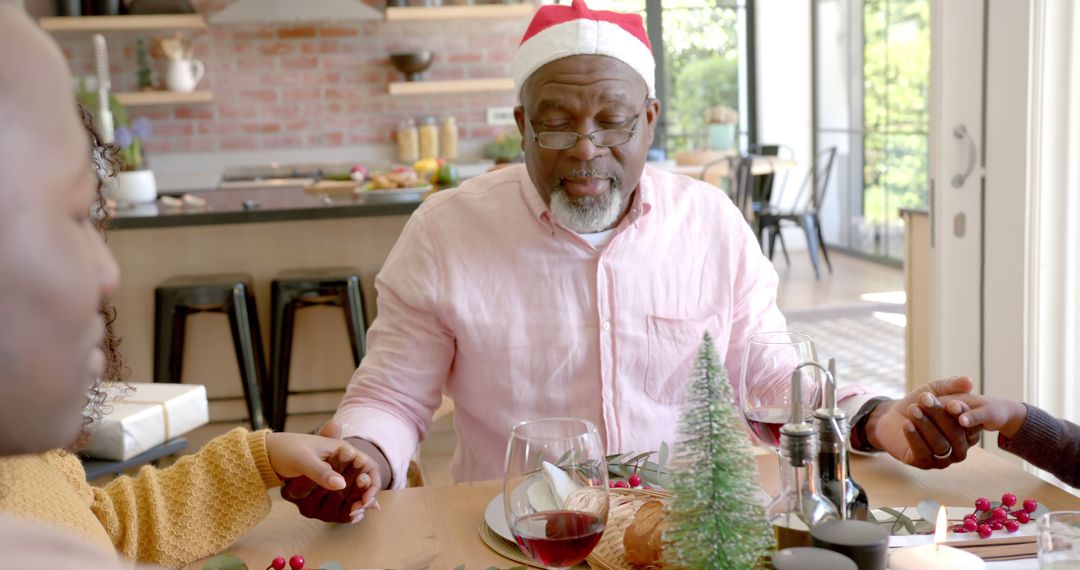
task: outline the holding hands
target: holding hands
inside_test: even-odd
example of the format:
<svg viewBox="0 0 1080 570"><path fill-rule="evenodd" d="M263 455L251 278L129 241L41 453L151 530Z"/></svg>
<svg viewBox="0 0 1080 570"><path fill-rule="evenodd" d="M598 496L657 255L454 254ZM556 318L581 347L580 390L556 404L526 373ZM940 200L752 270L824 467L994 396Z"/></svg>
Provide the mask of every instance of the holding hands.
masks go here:
<svg viewBox="0 0 1080 570"><path fill-rule="evenodd" d="M319 435L288 433L269 433L266 438L266 447L270 462L277 475L286 482L281 491L283 498L295 503L304 516L334 523L353 523L361 520L366 508L379 508L375 495L381 487L381 480L377 465L369 456L341 438L341 426L332 420L321 429Z"/></svg>
<svg viewBox="0 0 1080 570"><path fill-rule="evenodd" d="M974 384L969 377L957 377L937 381L921 386L901 399L884 402L878 405L867 419L866 428L867 442L873 447L884 451L907 464L926 469L943 468L966 459L967 449L979 441L980 424L973 417L966 423L957 420L959 415L946 408L946 404L961 398L982 398L970 394Z"/></svg>

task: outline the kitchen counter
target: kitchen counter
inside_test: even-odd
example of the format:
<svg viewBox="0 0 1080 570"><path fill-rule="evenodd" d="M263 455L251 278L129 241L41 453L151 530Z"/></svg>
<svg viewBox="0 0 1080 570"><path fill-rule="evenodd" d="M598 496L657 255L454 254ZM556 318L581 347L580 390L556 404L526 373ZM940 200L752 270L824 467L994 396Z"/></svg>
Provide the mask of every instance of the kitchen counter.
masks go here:
<svg viewBox="0 0 1080 570"><path fill-rule="evenodd" d="M261 188L220 190L202 192L197 195L208 203L204 206L165 207L159 202L118 209L114 214L113 229L119 230L251 223L362 217L408 215L418 207L424 195L409 192L399 195L373 192L356 195L341 192L327 193L309 192L298 186L282 186Z"/></svg>
<svg viewBox="0 0 1080 570"><path fill-rule="evenodd" d="M116 328L132 381L152 381L155 288L172 276L217 273L243 273L250 275L264 346L269 346L271 281L284 271L307 268L352 267L360 274L368 324L375 316L377 306L374 279L423 194L352 197L351 193L309 193L299 186L220 190L199 193L208 205L198 208L169 208L154 204L119 211L106 241L121 269L120 287L110 296L117 310ZM340 399L340 392L355 369L340 308L310 307L297 312L290 390L305 392L289 398L290 414L332 410ZM231 421L246 415L236 359L232 347L228 317L219 313L201 313L188 316L182 380L205 385L211 398L210 419ZM259 207L246 210L244 201L254 201ZM391 202L387 200L407 197L405 201Z"/></svg>

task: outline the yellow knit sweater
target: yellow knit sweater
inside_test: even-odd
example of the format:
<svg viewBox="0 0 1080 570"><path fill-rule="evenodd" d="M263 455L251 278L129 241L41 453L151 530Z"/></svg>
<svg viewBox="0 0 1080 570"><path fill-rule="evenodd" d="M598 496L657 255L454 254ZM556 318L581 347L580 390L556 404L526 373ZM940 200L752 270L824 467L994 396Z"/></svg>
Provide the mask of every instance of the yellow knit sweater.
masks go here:
<svg viewBox="0 0 1080 570"><path fill-rule="evenodd" d="M92 487L86 482L84 469L76 456L60 450L43 454L0 458L0 511L53 524L113 547L128 559L159 564L168 567L179 567L217 552L230 545L269 512L270 502L266 489L281 483L270 464L265 445L266 431L251 433L238 428L213 440L195 454L185 456L168 468L143 467L136 477L118 477L103 488Z"/></svg>

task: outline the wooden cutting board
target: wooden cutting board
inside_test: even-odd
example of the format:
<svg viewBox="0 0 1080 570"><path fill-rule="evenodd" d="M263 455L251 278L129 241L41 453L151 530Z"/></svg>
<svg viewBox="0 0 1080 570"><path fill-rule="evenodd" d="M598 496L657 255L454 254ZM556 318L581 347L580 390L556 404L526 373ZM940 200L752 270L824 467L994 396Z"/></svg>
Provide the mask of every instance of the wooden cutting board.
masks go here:
<svg viewBox="0 0 1080 570"><path fill-rule="evenodd" d="M359 183L351 180L346 181L320 180L305 187L305 192L316 193L350 193L357 189Z"/></svg>

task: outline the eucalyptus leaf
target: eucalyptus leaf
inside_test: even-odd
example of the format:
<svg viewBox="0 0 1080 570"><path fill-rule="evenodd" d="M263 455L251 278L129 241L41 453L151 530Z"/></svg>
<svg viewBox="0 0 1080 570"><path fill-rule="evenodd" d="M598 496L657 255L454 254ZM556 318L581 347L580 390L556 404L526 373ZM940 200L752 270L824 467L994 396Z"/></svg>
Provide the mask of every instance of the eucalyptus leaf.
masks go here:
<svg viewBox="0 0 1080 570"><path fill-rule="evenodd" d="M915 527L912 519L904 514L904 511L898 511L891 508L885 507L880 510L896 516L895 520L890 530L890 534L897 534L897 525L901 526L910 534L915 534Z"/></svg>
<svg viewBox="0 0 1080 570"><path fill-rule="evenodd" d="M1038 503L1036 510L1029 515L1032 521L1036 520L1042 515L1050 512L1050 509L1042 503Z"/></svg>
<svg viewBox="0 0 1080 570"><path fill-rule="evenodd" d="M201 570L249 570L245 562L235 555L226 553L215 556L207 561Z"/></svg>
<svg viewBox="0 0 1080 570"><path fill-rule="evenodd" d="M466 568L467 567L463 564L454 568L454 570L465 570Z"/></svg>
<svg viewBox="0 0 1080 570"><path fill-rule="evenodd" d="M334 561L328 561L321 564L318 570L345 570L344 566L338 562Z"/></svg>
<svg viewBox="0 0 1080 570"><path fill-rule="evenodd" d="M931 523L924 520L916 521L914 525L915 530L915 534L931 534L935 531L935 527L934 523Z"/></svg>
<svg viewBox="0 0 1080 570"><path fill-rule="evenodd" d="M918 503L917 508L919 514L923 520L928 522L932 525L936 524L939 509L941 508L940 502L930 499L926 499Z"/></svg>
<svg viewBox="0 0 1080 570"><path fill-rule="evenodd" d="M627 464L636 464L647 458L652 455L653 452L646 452L637 455L623 463Z"/></svg>
<svg viewBox="0 0 1080 570"><path fill-rule="evenodd" d="M909 534L913 535L917 534L914 522L909 516L903 515L896 520L899 522Z"/></svg>
<svg viewBox="0 0 1080 570"><path fill-rule="evenodd" d="M563 466L567 460L571 458L573 454L573 450L571 449L564 453L554 464L558 466Z"/></svg>
<svg viewBox="0 0 1080 570"><path fill-rule="evenodd" d="M657 463L659 470L663 470L666 466L668 458L669 452L669 448L666 442L662 442L659 450Z"/></svg>

